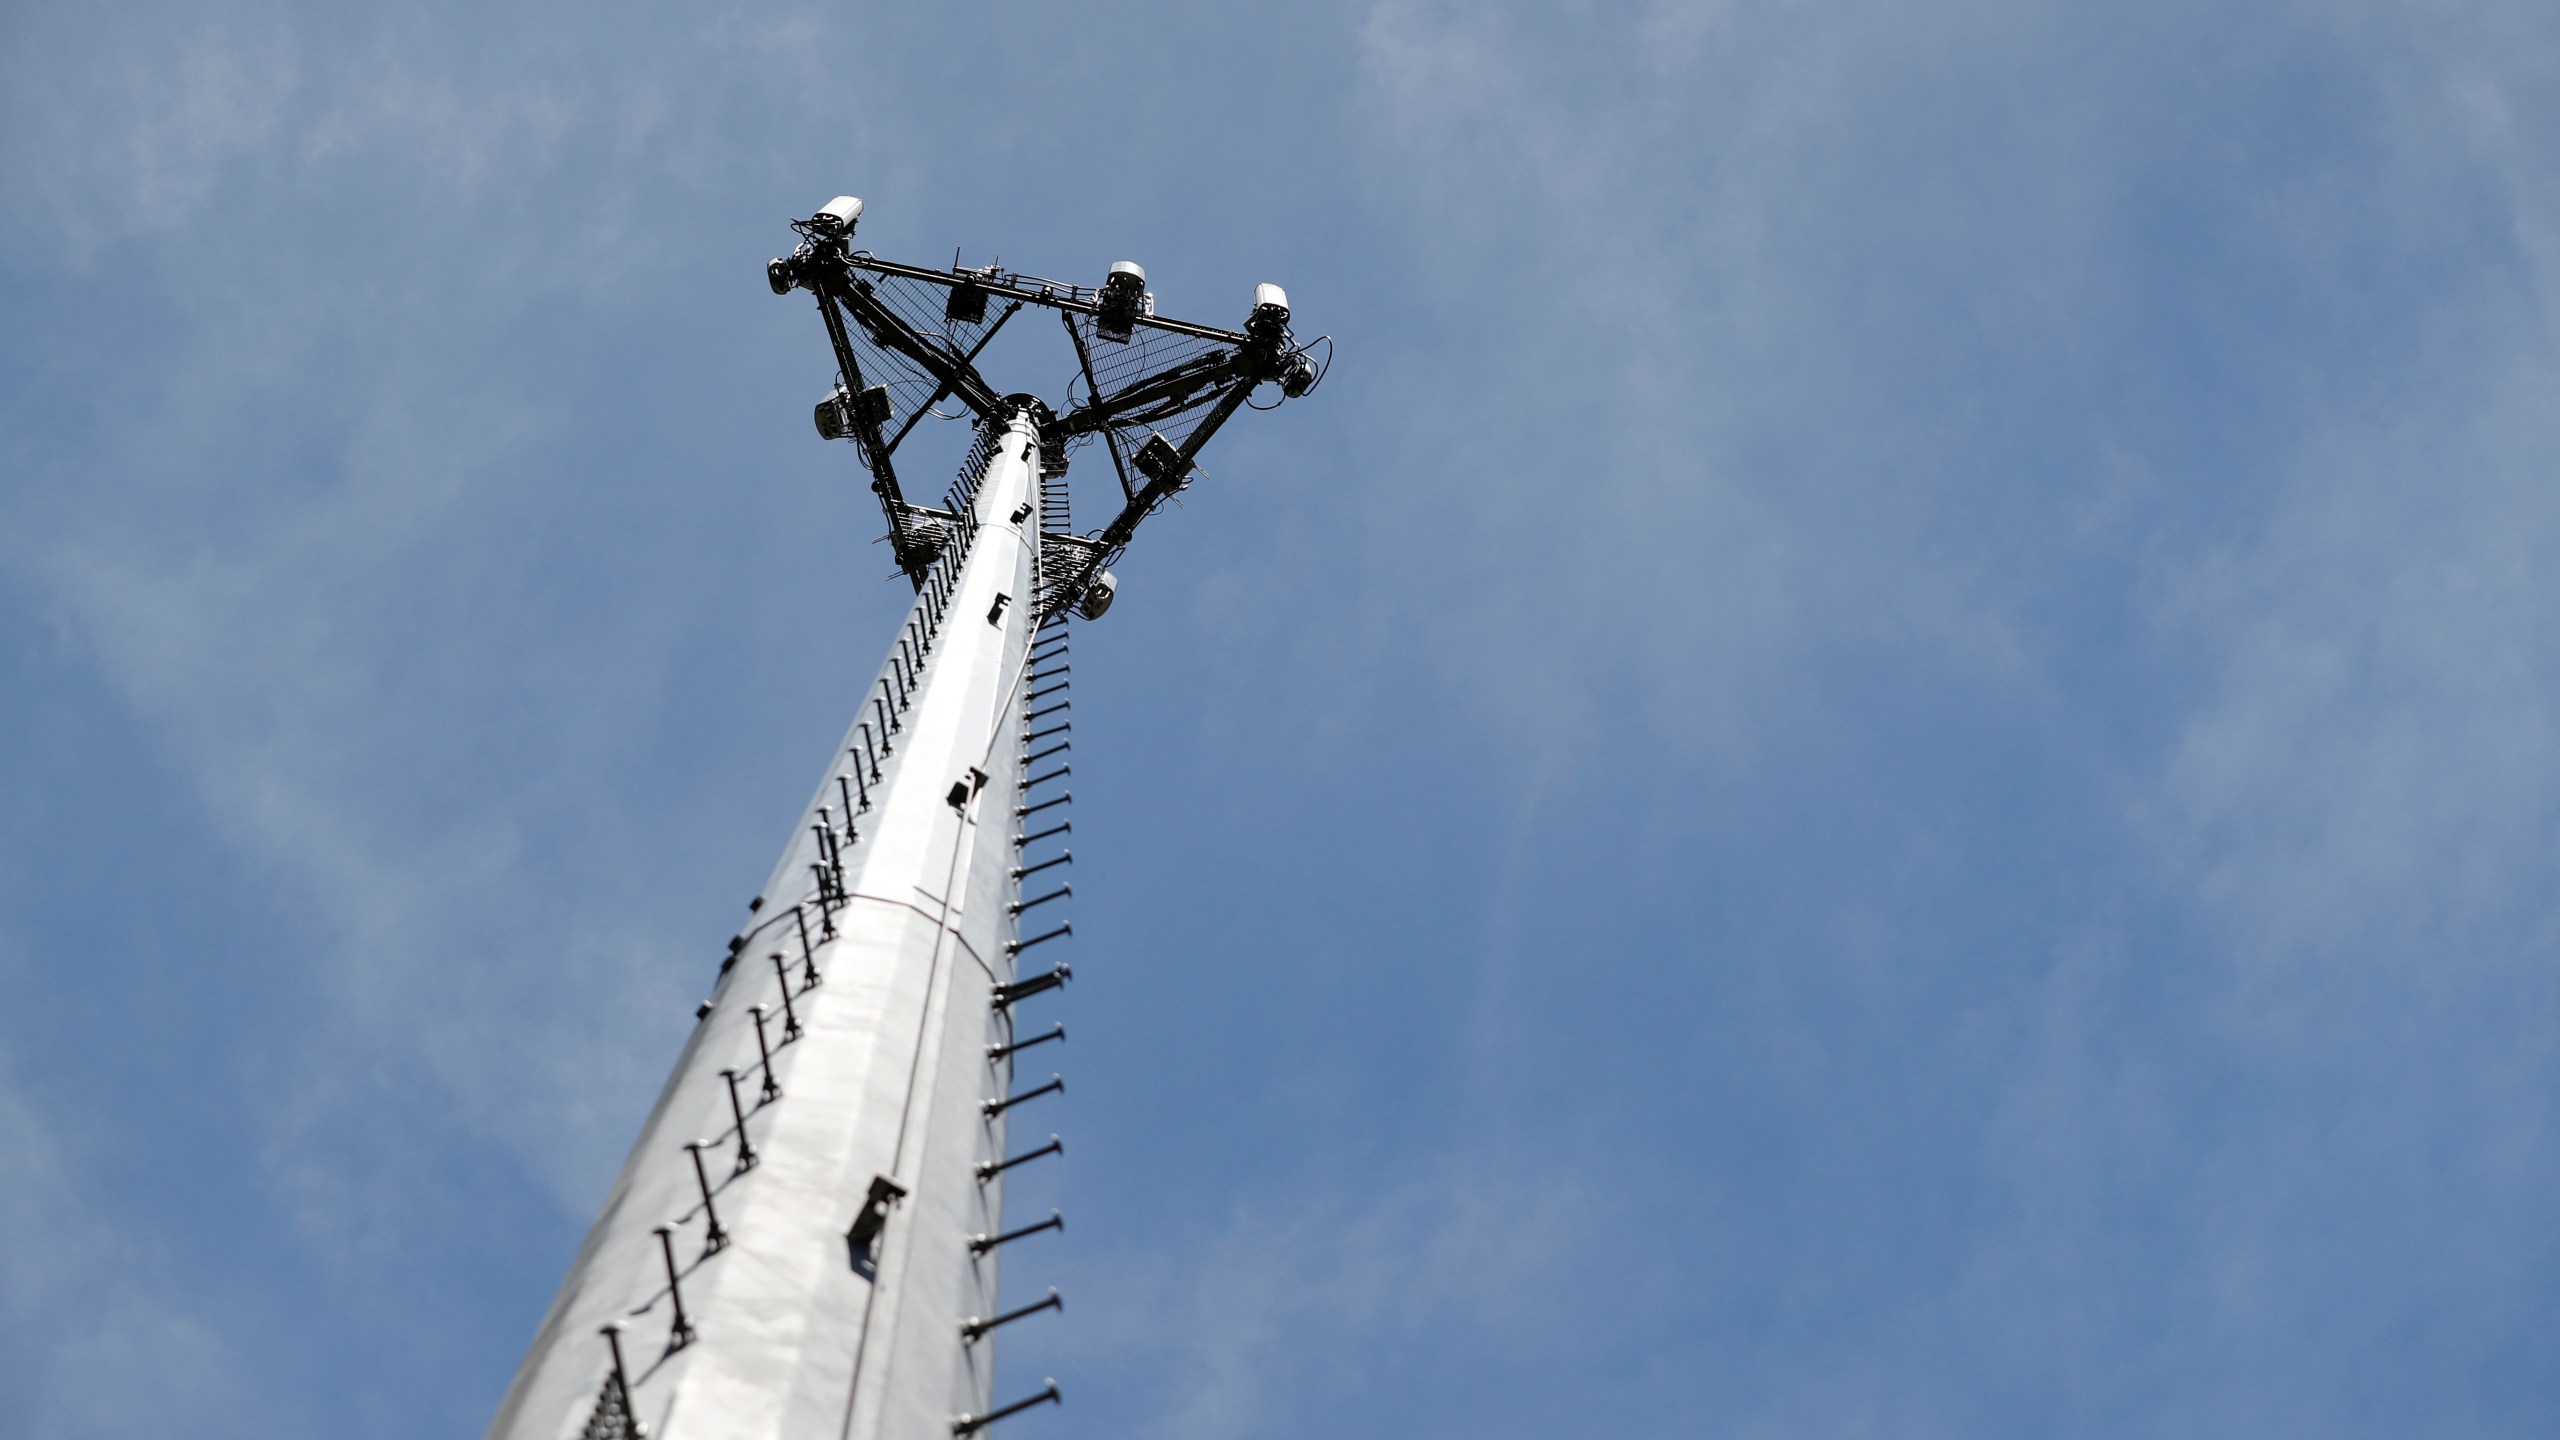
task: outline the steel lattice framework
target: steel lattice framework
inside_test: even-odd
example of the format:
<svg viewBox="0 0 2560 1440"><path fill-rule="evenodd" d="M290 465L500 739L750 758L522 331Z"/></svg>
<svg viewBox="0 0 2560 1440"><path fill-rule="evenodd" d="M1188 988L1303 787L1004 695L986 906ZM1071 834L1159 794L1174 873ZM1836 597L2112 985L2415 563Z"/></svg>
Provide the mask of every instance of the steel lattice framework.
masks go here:
<svg viewBox="0 0 2560 1440"><path fill-rule="evenodd" d="M490 1440L816 1440L912 1440L966 1434L1060 1397L1056 1384L1001 1405L993 1395L995 1331L1062 1304L1057 1292L1008 1310L998 1300L1004 1248L1064 1225L1058 1214L1007 1230L1002 1188L1013 1169L1064 1152L1059 1136L1014 1149L1007 1134L1017 1110L1063 1091L1065 1080L1017 1081L1019 1058L1066 1035L1022 1019L1072 978L1043 948L1071 934L1052 907L1067 898L1068 626L1111 605L1113 564L1146 518L1194 481L1200 449L1237 410L1308 394L1330 345L1293 340L1285 294L1266 284L1238 331L1156 317L1139 269L1124 262L1090 290L989 267L940 271L896 264L852 247L861 202L844 196L794 227L801 243L767 268L774 292L815 298L838 372L815 417L821 435L856 446L915 602L743 930L730 941L713 993L492 1423ZM1076 354L1078 382L1058 404L994 390L976 364L994 334L1028 306L1058 313ZM940 506L908 501L894 459L920 419L966 415L976 439ZM1099 436L1120 490L1114 518L1089 534L1071 530L1064 480L1071 451Z"/></svg>

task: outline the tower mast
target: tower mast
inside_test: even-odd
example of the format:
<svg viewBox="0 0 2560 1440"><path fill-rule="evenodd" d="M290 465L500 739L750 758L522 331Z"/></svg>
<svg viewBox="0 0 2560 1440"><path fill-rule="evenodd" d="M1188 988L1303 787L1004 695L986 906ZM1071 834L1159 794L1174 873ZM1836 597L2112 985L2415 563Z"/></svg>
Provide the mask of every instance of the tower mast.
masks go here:
<svg viewBox="0 0 2560 1440"><path fill-rule="evenodd" d="M861 202L843 196L796 227L802 244L768 268L775 293L814 295L837 363L838 383L816 409L821 436L854 442L882 504L893 555L917 595L864 702L721 969L681 1055L495 1417L489 1440L807 1440L910 1440L966 1434L1060 1397L1055 1384L1001 1403L993 1390L996 1331L1060 1304L1056 1295L1004 1309L997 1284L1007 1247L1062 1224L1056 1216L1007 1230L1002 1195L1012 1171L1062 1153L1061 1141L1036 1122L1013 1135L1064 1082L1022 1068L1063 1031L1022 1015L1070 978L1044 947L1069 934L1047 906L1064 896L1065 640L1071 614L1097 618L1112 602L1112 563L1147 516L1193 480L1200 446L1263 385L1291 398L1311 390L1322 372L1287 332L1286 296L1265 285L1242 332L1155 318L1142 273L1124 261L1094 290L988 268L939 272L882 261L850 246ZM1083 394L1058 411L1029 394L998 395L974 366L988 339L1026 305L1058 311L1077 351ZM942 507L908 502L892 457L914 423L948 399L972 413L977 439ZM1118 515L1092 536L1067 531L1062 480L1071 448L1100 435L1123 490Z"/></svg>

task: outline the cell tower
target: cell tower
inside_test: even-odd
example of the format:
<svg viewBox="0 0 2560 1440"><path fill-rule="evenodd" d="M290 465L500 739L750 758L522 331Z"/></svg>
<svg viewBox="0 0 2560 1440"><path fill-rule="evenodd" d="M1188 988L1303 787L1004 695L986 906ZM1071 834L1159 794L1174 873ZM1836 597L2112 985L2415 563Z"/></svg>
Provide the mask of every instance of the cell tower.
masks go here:
<svg viewBox="0 0 2560 1440"><path fill-rule="evenodd" d="M1010 1171L1063 1151L1057 1134L1011 1146L1008 1129L1064 1083L1015 1073L1066 1030L1027 1016L1071 978L1049 947L1071 931L1063 921L1069 618L1098 618L1113 602L1113 565L1144 520L1193 481L1200 449L1239 408L1306 395L1323 375L1312 348L1294 341L1281 288L1263 284L1240 331L1157 317L1140 267L1122 261L1093 289L988 268L937 270L886 262L852 246L862 202L843 196L793 227L801 243L767 268L773 292L814 296L839 376L815 414L821 436L853 442L883 508L892 555L917 596L870 691L720 970L674 1069L496 1414L490 1440L911 1440L966 1435L1060 1397L1056 1384L1000 1403L993 1390L996 1331L1062 1304L1056 1292L1005 1308L998 1265L1012 1245L1064 1224L1056 1213L1007 1230L1002 1195ZM994 390L975 365L990 339L1027 306L1060 314L1081 372L1062 405ZM974 417L975 441L940 508L908 501L892 459L919 421L951 401ZM1089 535L1070 531L1064 482L1071 451L1099 435L1122 492L1115 518Z"/></svg>

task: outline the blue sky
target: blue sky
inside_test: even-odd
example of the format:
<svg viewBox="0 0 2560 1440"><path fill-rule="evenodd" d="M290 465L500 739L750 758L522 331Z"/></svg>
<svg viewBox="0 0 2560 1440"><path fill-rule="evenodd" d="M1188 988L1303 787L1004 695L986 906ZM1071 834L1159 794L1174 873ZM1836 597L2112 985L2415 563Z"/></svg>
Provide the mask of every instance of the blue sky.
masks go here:
<svg viewBox="0 0 2560 1440"><path fill-rule="evenodd" d="M21 1436L467 1436L482 1427L901 606L849 455L807 429L827 366L813 317L762 286L787 218L850 190L881 253L1086 279L1139 258L1167 311L1231 323L1268 278L1342 357L1315 399L1235 426L1123 568L1120 606L1077 640L1077 900L1065 1163L1015 1201L1071 1226L1012 1279L1066 1292L1067 1316L1009 1328L1011 1373L1068 1392L1028 1435L2516 1436L2560 1429L2560 746L2560 399L2560 17L2534 4L1313 4L1259 9L818 7L20 3L0 18L0 1415ZM1064 351L1023 346L1008 385L1058 391Z"/></svg>

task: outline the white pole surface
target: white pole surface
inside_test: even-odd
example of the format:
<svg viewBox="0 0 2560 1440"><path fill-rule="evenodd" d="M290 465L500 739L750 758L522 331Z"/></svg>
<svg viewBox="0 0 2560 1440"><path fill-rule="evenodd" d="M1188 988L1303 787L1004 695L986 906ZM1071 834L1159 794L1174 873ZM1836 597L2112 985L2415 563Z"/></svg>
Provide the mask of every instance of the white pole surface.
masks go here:
<svg viewBox="0 0 2560 1440"><path fill-rule="evenodd" d="M1011 1064L987 1055L1011 1030L991 991L1008 980L1024 679L1030 647L1039 526L1036 428L1019 414L996 445L968 518L977 530L903 711L865 701L862 718L892 746L873 782L869 764L840 751L765 893L752 937L725 972L498 1411L489 1440L566 1440L589 1432L614 1363L602 1328L618 1322L633 1415L656 1440L910 1440L951 1436L953 1418L990 1409L994 1335L964 1341L963 1323L997 1313L997 1251L973 1257L969 1238L1001 1232L1001 1176L981 1182L977 1166L1005 1157L1005 1117L983 1117L982 1102L1007 1093ZM860 763L871 801L841 859L848 897L823 939L811 865L822 860L818 807L843 831L839 782ZM875 1278L857 1272L846 1237L878 1176L905 1189L879 1236ZM659 1226L667 1226L691 1342L678 1345ZM689 1142L697 1141L726 1245L714 1250ZM792 906L805 900L820 984L808 989ZM752 1007L762 1005L778 1098L766 1099ZM743 1170L725 1070L733 1071L755 1163ZM787 1041L775 954L784 956L800 1037ZM954 806L954 784L975 790Z"/></svg>

